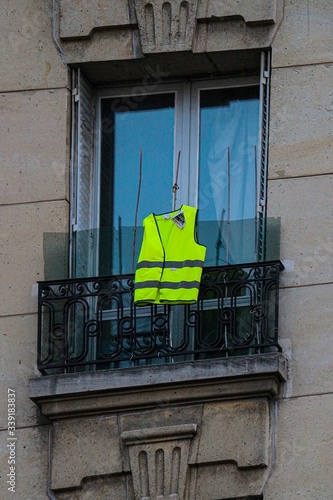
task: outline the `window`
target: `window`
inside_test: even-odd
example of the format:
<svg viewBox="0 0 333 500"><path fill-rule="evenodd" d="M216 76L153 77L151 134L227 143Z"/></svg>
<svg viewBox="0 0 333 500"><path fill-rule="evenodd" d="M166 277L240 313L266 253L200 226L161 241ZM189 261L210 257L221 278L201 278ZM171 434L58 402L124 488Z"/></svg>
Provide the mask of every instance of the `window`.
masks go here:
<svg viewBox="0 0 333 500"><path fill-rule="evenodd" d="M72 155L77 166L73 176L73 205L72 273L75 277L120 275L134 272L142 237L141 226L143 218L152 212L159 213L170 211L176 202L176 208L183 203L198 206L198 240L207 246L206 266L219 266L263 260L264 218L266 167L266 127L268 92L268 55L263 53L261 70L257 76L204 81L193 81L156 85L142 85L97 90L94 94L81 74L74 75L74 118L76 134ZM177 182L179 189L174 196L172 186ZM142 152L142 169L140 174L140 152ZM138 226L135 232L135 220Z"/></svg>
<svg viewBox="0 0 333 500"><path fill-rule="evenodd" d="M71 277L63 287L56 282L42 289L40 304L40 351L39 366L43 369L80 369L122 367L258 353L280 349L277 335L279 262L265 262L265 219L269 82L269 54L263 53L261 68L257 76L177 82L160 84L94 89L79 71L73 71L72 154L71 198L72 221L71 244L72 262ZM205 268L197 304L170 306L156 304L137 308L133 303L133 275L142 238L141 222L150 212L163 213L178 207L182 204L198 206L198 238L207 248ZM172 188L176 182L179 186L175 197Z"/></svg>

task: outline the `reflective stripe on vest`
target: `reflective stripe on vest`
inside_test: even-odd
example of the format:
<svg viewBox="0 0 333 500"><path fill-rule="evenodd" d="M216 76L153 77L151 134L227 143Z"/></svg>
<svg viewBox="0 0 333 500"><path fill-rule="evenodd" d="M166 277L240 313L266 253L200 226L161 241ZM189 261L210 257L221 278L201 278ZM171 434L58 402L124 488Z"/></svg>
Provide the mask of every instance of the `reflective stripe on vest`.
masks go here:
<svg viewBox="0 0 333 500"><path fill-rule="evenodd" d="M135 277L135 285L134 302L138 305L145 305L153 303L170 304L195 303L197 299L206 251L206 247L196 242L195 237L195 229L197 209L183 204L181 208L185 218L185 226L181 229L171 218L181 210L159 215L152 214L145 218L143 223L144 234Z"/></svg>

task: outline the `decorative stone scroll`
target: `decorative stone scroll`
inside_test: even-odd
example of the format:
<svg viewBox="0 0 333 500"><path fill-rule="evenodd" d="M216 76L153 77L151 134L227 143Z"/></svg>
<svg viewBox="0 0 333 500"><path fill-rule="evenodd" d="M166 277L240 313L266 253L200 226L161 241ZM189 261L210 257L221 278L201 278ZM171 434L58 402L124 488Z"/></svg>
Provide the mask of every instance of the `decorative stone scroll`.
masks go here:
<svg viewBox="0 0 333 500"><path fill-rule="evenodd" d="M171 0L167 1L163 0L135 0L136 11L141 39L143 53L165 52L172 51L184 51L192 49L194 32L196 24L196 19L198 0Z"/></svg>
<svg viewBox="0 0 333 500"><path fill-rule="evenodd" d="M185 424L180 425L156 428L126 431L121 434L121 438L125 442L129 449L130 463L134 486L135 498L139 500L161 500L167 498L171 498L175 500L184 500L190 446L191 440L196 433L197 428L196 424Z"/></svg>

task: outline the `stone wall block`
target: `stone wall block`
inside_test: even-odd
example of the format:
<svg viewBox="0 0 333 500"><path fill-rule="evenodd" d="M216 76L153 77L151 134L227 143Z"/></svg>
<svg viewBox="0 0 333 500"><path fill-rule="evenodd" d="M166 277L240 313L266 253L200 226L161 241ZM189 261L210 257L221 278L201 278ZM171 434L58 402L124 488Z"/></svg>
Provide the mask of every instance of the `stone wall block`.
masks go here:
<svg viewBox="0 0 333 500"><path fill-rule="evenodd" d="M0 207L0 222L2 233L0 264L2 271L2 278L0 286L0 307L2 316L31 313L37 313L37 286L36 281L43 281L47 271L45 267L47 262L52 265L51 274L56 269L59 274L63 274L62 278L66 277L66 253L69 245L65 243L66 238L61 238L61 245L53 238L49 238L50 234L64 236L68 235L68 216L69 210L67 201L53 201L55 202L32 203L13 205L5 205ZM48 256L52 251L53 255L52 264ZM57 248L52 248L50 244L55 244Z"/></svg>
<svg viewBox="0 0 333 500"><path fill-rule="evenodd" d="M223 500L258 500L262 498L261 494L268 475L268 469L264 468L251 468L246 470L240 469L233 463L216 463L212 464L202 464L196 467L190 467L189 493L186 497L187 500L210 500L214 499ZM289 496L283 500L290 500Z"/></svg>
<svg viewBox="0 0 333 500"><path fill-rule="evenodd" d="M122 458L120 448L120 440L118 434L117 416L101 416L101 417L78 419L72 419L65 421L59 421L53 424L52 449L52 489L62 489L80 486L81 481L86 477L93 476L100 476L106 474L116 474L122 472Z"/></svg>
<svg viewBox="0 0 333 500"><path fill-rule="evenodd" d="M2 165L2 179L0 190L1 204L10 204L40 201L45 201L68 198L69 152L69 137L70 93L64 89L54 90L4 93L0 95L0 122L1 136L0 153Z"/></svg>
<svg viewBox="0 0 333 500"><path fill-rule="evenodd" d="M66 60L68 64L91 62L96 63L107 61L131 60L133 57L133 46L132 31L126 28L121 27L117 29L101 31L94 31L91 37L86 39L80 39L66 40L61 43L66 56ZM97 65L97 72L105 72L102 66L99 69ZM113 77L112 72L110 74L110 81L112 81Z"/></svg>
<svg viewBox="0 0 333 500"><path fill-rule="evenodd" d="M240 468L269 466L269 449L270 445L269 428L269 405L266 399L248 401L205 404L202 419L202 425L197 462L201 463L223 462L234 461Z"/></svg>
<svg viewBox="0 0 333 500"><path fill-rule="evenodd" d="M281 260L285 265L285 269L281 276L281 286L294 286L333 282L333 218L332 207L333 175L314 176L268 181L268 217L281 217Z"/></svg>
<svg viewBox="0 0 333 500"><path fill-rule="evenodd" d="M8 485L6 475L10 472L8 463L9 455L9 449L6 445L12 441L7 440L8 434L7 430L0 431L0 464L1 490L1 500L8 500L12 498L16 500L46 500L49 498L47 493L48 463L48 443L49 425L45 425L37 427L29 427L20 429L16 429L15 436L17 438L12 449L15 454L15 492L7 490Z"/></svg>
<svg viewBox="0 0 333 500"><path fill-rule="evenodd" d="M333 62L333 32L332 28L333 18L333 2L326 0L285 0L283 23L280 26L273 43L273 56L272 61L273 67L298 66Z"/></svg>
<svg viewBox="0 0 333 500"><path fill-rule="evenodd" d="M218 18L225 19L239 17L243 19L246 23L258 25L263 24L272 24L278 22L278 17L279 7L283 4L283 0L227 0L223 1L217 0L201 0L198 12L198 18Z"/></svg>
<svg viewBox="0 0 333 500"><path fill-rule="evenodd" d="M198 53L205 52L220 52L223 46L223 51L227 51L253 49L257 49L269 46L276 30L276 25L264 25L256 27L249 26L241 19L232 19L228 22L222 21L203 23L198 23L198 28L194 48L194 52Z"/></svg>
<svg viewBox="0 0 333 500"><path fill-rule="evenodd" d="M229 51L269 47L273 40L283 18L283 6L284 0L257 0L253 1L241 0L229 0L225 1L213 0L209 1L203 0L199 4L197 18L197 29L194 47L194 52L198 53L203 52L210 52Z"/></svg>
<svg viewBox="0 0 333 500"><path fill-rule="evenodd" d="M99 476L95 476L83 479L80 488L58 491L56 493L56 500L98 500L102 499L119 500L131 500L135 498L134 495L131 474L121 474L123 475Z"/></svg>
<svg viewBox="0 0 333 500"><path fill-rule="evenodd" d="M272 74L270 114L269 176L271 178L279 178L333 173L333 103L331 85L333 78L333 64L326 64L292 68L285 68L273 69Z"/></svg>
<svg viewBox="0 0 333 500"><path fill-rule="evenodd" d="M60 0L60 36L62 40L78 38L88 38L94 30L104 28L123 26L130 24L130 12L128 6L128 2L124 0L89 0L82 0L78 1L68 0Z"/></svg>
<svg viewBox="0 0 333 500"><path fill-rule="evenodd" d="M332 498L332 475L333 463L332 442L333 396L332 393L324 395L304 397L282 400L279 404L279 412L277 432L276 462L263 492L263 498L271 500L288 500L293 499L316 500L328 500Z"/></svg>
<svg viewBox="0 0 333 500"><path fill-rule="evenodd" d="M28 388L28 381L30 377L39 375L36 369L37 351L37 315L20 315L14 316L0 317L0 340L1 364L0 387L0 397L3 402L0 406L0 428L7 428L7 405L4 403L7 399L7 394L8 388L15 391L16 407L16 426L21 427L31 425L35 425L38 421L38 407L29 399Z"/></svg>
<svg viewBox="0 0 333 500"><path fill-rule="evenodd" d="M0 69L0 92L8 91L53 88L69 86L69 72L58 51L52 32L53 10L52 1L38 0L12 0L1 3L0 29L1 35L0 58L1 62ZM10 117L10 112L5 116Z"/></svg>
<svg viewBox="0 0 333 500"><path fill-rule="evenodd" d="M282 345L287 340L291 350L291 378L288 384L288 396L297 397L312 394L329 393L333 385L333 351L329 347L332 341L333 310L332 305L333 283L324 285L305 287L286 288L280 292L280 307L279 336ZM333 244L331 248L333 254Z"/></svg>

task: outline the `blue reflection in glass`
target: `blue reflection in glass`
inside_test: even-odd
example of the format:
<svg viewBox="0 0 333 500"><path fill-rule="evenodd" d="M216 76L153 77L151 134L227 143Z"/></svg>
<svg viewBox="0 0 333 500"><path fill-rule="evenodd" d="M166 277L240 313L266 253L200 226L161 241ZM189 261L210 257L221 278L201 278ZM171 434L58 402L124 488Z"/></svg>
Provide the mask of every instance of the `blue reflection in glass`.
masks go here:
<svg viewBox="0 0 333 500"><path fill-rule="evenodd" d="M102 145L102 176L107 182L101 186L101 207L100 274L117 274L133 272L133 247L134 225L139 182L140 158L140 149L143 153L141 189L137 222L139 227L136 239L134 262L136 264L142 236L142 219L150 213L170 210L172 206L172 197L175 119L174 106L174 93L156 95L131 97L132 106L128 106L129 98L125 98L123 103L113 99L106 99L103 104L102 115L111 117L113 125L110 137L104 137L106 144ZM107 261L112 262L111 270ZM112 247L112 255L109 254Z"/></svg>

